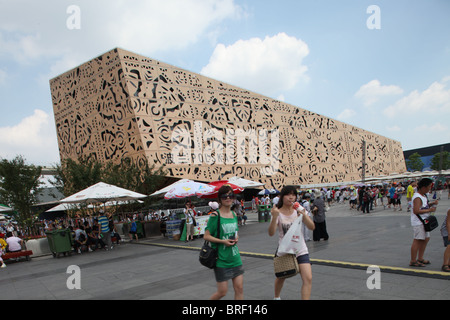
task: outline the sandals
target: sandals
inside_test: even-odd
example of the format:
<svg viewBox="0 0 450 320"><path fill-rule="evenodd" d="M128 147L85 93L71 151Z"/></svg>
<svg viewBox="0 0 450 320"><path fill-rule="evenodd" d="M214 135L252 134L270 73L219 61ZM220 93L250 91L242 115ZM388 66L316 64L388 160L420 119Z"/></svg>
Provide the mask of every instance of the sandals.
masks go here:
<svg viewBox="0 0 450 320"><path fill-rule="evenodd" d="M425 264L429 264L432 263L428 260L424 260L426 259L420 260L418 259L417 261L422 264L427 265Z"/></svg>
<svg viewBox="0 0 450 320"><path fill-rule="evenodd" d="M411 261L409 265L409 266L414 267L424 267L426 266L422 263L418 261Z"/></svg>
<svg viewBox="0 0 450 320"><path fill-rule="evenodd" d="M443 265L441 269L442 271L446 272L450 272L450 268L449 265Z"/></svg>

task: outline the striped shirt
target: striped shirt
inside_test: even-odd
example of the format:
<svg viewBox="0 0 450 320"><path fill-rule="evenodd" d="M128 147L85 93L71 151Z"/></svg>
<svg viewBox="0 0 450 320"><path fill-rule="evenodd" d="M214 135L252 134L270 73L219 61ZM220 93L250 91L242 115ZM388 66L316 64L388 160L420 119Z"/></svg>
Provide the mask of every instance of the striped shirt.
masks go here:
<svg viewBox="0 0 450 320"><path fill-rule="evenodd" d="M101 227L100 231L103 233L111 232L110 231L109 226L109 222L107 217L103 215L98 218L99 227L100 225Z"/></svg>

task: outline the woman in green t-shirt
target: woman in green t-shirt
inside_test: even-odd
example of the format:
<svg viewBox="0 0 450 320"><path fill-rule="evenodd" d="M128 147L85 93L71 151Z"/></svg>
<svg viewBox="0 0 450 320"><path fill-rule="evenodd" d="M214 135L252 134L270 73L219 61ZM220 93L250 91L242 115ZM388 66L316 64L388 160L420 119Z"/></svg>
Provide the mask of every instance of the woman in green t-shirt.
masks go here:
<svg viewBox="0 0 450 320"><path fill-rule="evenodd" d="M220 234L219 239L217 232L219 219L217 215L211 214L206 227L204 236L204 240L211 242L211 246L218 249L218 258L214 271L217 284L217 291L209 299L216 300L220 299L226 295L228 290L228 280L232 279L233 286L235 293L235 300L243 300L243 275L244 271L242 267L242 262L237 244L238 240L238 221L235 213L231 210L235 197L232 188L228 185L224 185L219 189L218 194L219 202L220 206L216 213L220 215Z"/></svg>

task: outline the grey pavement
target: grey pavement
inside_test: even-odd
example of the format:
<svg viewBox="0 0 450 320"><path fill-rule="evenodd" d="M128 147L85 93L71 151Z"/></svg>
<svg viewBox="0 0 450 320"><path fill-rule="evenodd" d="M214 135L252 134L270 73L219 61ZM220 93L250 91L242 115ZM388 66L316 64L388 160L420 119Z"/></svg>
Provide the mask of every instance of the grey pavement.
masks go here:
<svg viewBox="0 0 450 320"><path fill-rule="evenodd" d="M35 257L30 261L7 261L7 268L0 269L0 290L2 299L20 300L27 299L50 300L192 300L207 300L215 291L216 285L213 272L198 263L198 250L203 242L202 238L188 243L160 237L142 240L138 243L124 243L109 251L99 251L56 258L49 256ZM425 256L432 263L424 268L408 267L412 240L412 229L410 225L410 216L404 204L403 211L395 211L378 207L369 215L349 209L347 204L333 204L327 214L327 227L330 237L329 241L307 242L312 261L313 283L311 300L399 300L404 299L423 300L435 300L448 299L450 292L450 275L440 272L444 249L442 238L438 229L433 231ZM273 300L273 285L274 279L272 257L277 245L277 235L269 237L267 233L268 223L258 223L256 213L249 213L248 224L241 227L239 244L244 266L244 298L250 300ZM286 280L282 295L282 300L296 300L300 298L301 276ZM376 277L367 269L371 264L379 267L380 288L369 289L367 283ZM438 207L436 215L441 224L450 203L445 194ZM67 283L71 284L77 273L68 272L69 265L79 267L80 289L69 289ZM225 301L234 299L231 281Z"/></svg>

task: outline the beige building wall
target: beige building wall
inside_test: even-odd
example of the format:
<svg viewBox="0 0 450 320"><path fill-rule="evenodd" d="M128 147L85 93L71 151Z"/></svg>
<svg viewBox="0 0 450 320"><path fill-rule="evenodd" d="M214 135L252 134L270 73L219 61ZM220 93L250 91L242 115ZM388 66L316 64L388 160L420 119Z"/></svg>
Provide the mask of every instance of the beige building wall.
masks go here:
<svg viewBox="0 0 450 320"><path fill-rule="evenodd" d="M144 159L157 166L165 164L170 177L209 181L228 178L235 175L265 183L267 188L280 188L284 185L301 185L350 181L361 179L362 141L366 140L366 176L406 172L402 148L399 142L289 104L282 102L121 49L116 48L78 67L50 80L50 84L61 159L71 158L76 159L82 155L90 155L103 162L111 160L117 162L127 156L139 162Z"/></svg>

